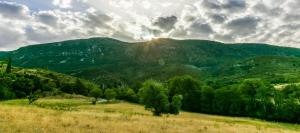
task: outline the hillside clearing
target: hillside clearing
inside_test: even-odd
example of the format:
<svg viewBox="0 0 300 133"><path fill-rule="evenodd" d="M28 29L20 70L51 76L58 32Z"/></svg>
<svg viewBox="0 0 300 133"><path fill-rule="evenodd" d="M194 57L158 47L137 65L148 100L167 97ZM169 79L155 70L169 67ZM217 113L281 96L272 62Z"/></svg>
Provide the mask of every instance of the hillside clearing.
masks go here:
<svg viewBox="0 0 300 133"><path fill-rule="evenodd" d="M165 115L162 117L156 117L152 116L151 112L144 110L143 106L123 102L112 104L99 104L95 106L90 105L90 101L83 99L40 99L33 105L26 104L27 100L13 100L0 103L0 132L4 132L8 133L13 132L29 132L33 133L44 132L68 132L77 133L81 132L114 133L118 132L129 133L137 132L141 133L156 132L154 133L177 132L187 133L198 132L268 132L272 133L277 132L300 132L300 125L267 122L245 118L240 118L217 116L195 113L182 112L179 116L169 115Z"/></svg>

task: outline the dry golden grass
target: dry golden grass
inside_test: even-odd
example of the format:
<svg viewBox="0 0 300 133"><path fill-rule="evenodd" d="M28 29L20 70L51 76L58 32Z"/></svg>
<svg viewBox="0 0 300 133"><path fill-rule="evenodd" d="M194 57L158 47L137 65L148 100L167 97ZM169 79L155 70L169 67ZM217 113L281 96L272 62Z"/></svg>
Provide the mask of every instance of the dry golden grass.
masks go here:
<svg viewBox="0 0 300 133"><path fill-rule="evenodd" d="M65 100L49 99L42 99L36 104L49 104L46 106L42 106L26 105L24 100L18 101L13 101L5 102L0 104L0 133L16 133L20 132L37 133L107 133L185 133L204 132L237 133L250 132L248 133L267 132L271 133L282 132L300 132L300 126L298 125L265 122L257 120L253 120L246 118L240 118L226 117L184 112L177 116L171 115L166 115L162 117L153 117L150 112L144 110L143 106L127 103L105 104L99 104L95 106L89 104L88 100L79 99ZM60 104L63 103L68 103L67 105L73 108L68 111L57 109L49 109L54 105ZM64 104L60 106L67 107Z"/></svg>

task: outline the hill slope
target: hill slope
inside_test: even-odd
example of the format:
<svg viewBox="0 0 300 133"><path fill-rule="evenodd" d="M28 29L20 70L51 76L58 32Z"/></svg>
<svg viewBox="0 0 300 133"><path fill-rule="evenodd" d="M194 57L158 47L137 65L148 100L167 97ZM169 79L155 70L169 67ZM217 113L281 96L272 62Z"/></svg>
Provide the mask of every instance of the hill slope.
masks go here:
<svg viewBox="0 0 300 133"><path fill-rule="evenodd" d="M13 65L27 67L34 67L45 68L59 72L65 73L91 80L99 84L110 86L117 86L125 84L133 85L138 81L142 81L149 78L153 78L159 80L164 80L174 76L188 74L200 79L207 80L222 80L227 79L228 75L238 77L249 77L251 73L237 72L227 70L238 64L241 66L245 66L247 62L250 58L258 58L262 56L276 56L288 59L300 57L300 49L280 47L263 44L226 44L218 42L201 40L186 40L158 39L147 42L129 43L107 38L93 38L89 39L73 40L68 41L23 47L10 53L14 59ZM276 69L272 69L269 73L276 74L282 72ZM293 62L287 62L288 64L284 67L288 69L289 73L295 70L287 68ZM271 60L265 59L264 62L270 62ZM278 67L275 63L272 67ZM220 71L224 74L219 75ZM254 75L261 76L265 74ZM245 75L239 75L242 73Z"/></svg>
<svg viewBox="0 0 300 133"><path fill-rule="evenodd" d="M88 81L74 77L46 70L40 69L28 69L13 67L11 73L4 72L5 68L6 68L6 64L0 64L0 100L5 100L19 98L26 98L31 95L31 96L37 93L41 96L45 96L64 95L65 93L69 93L73 94L74 93L84 95L88 95L90 89L97 87L97 85Z"/></svg>

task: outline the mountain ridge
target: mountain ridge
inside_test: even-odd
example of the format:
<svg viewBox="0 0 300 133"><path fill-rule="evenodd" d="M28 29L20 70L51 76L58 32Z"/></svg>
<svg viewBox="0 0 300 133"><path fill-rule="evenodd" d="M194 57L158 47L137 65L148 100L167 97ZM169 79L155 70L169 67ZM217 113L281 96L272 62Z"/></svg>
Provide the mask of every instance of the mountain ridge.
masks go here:
<svg viewBox="0 0 300 133"><path fill-rule="evenodd" d="M86 39L71 40L23 47L13 51L2 53L2 59L9 54L13 57L13 65L17 66L33 68L43 68L87 79L95 82L99 84L110 84L107 86L118 86L124 84L133 84L137 81L142 81L149 78L153 78L159 80L165 80L173 76L187 74L200 79L207 80L220 80L225 78L212 73L219 73L222 69L226 70L239 63L252 58L264 58L264 56L278 56L288 58L300 58L300 49L295 48L275 46L267 44L244 43L228 44L214 41L202 40L180 40L165 38L154 39L150 41L142 42L125 42L109 38L90 38ZM238 69L234 75L240 75ZM287 66L293 63L288 62ZM276 68L276 64L271 64ZM264 66L260 66L262 70Z"/></svg>
<svg viewBox="0 0 300 133"><path fill-rule="evenodd" d="M129 44L141 43L145 43L150 42L156 40L164 40L181 41L201 41L212 42L221 44L226 45L261 45L272 46L276 47L285 48L300 49L300 48L294 47L285 46L281 46L265 43L248 42L244 43L238 43L240 42L234 43L227 43L219 41L210 40L200 39L184 39L166 38L155 38L151 40L147 41L128 41L124 41L113 38L107 37L90 37L92 38L88 38L70 39L66 40L58 41L43 43L30 44L30 45L20 47L14 50L4 51L0 51L0 53L5 53L15 51L23 48L35 46L44 45L52 44L57 43L62 43L72 41L88 40L93 39L109 40L116 41Z"/></svg>

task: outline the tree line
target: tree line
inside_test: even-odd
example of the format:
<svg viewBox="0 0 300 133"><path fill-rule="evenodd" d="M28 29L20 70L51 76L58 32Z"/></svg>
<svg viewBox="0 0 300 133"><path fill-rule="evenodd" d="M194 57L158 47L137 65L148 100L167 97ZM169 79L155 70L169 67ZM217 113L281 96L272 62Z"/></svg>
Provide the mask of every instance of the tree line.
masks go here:
<svg viewBox="0 0 300 133"><path fill-rule="evenodd" d="M147 80L137 88L133 89L129 87L113 88L101 88L97 85L89 83L86 81L78 78L68 81L61 80L61 77L51 73L46 73L42 76L37 74L27 73L16 73L12 72L11 63L8 63L5 72L0 72L0 100L5 100L17 98L28 98L29 103L32 103L40 97L51 95L58 95L64 93L76 94L93 97L92 103L96 104L100 97L109 100L117 99L144 104L146 109L152 111L154 115L160 115L166 113L175 114L179 114L180 109L187 111L233 116L237 116L252 117L266 120L296 123L300 123L300 92L300 86L296 85L289 85L280 90L275 89L273 85L260 79L245 79L238 83L216 87L209 83L209 85L201 82L189 76L178 76L170 79L164 82L160 82L153 80Z"/></svg>
<svg viewBox="0 0 300 133"><path fill-rule="evenodd" d="M182 100L180 104L183 110L187 111L221 115L236 116L250 117L262 119L271 121L275 121L295 123L300 123L300 85L289 85L280 90L274 88L274 86L267 82L260 79L245 79L239 83L221 87L222 88L213 88L195 79L190 76L181 76L179 77L174 77L167 81L164 85L168 93L166 93L169 101L172 101L173 96L181 96ZM158 96L155 98L159 98L163 99L162 96ZM152 99L151 101L160 101ZM163 93L164 89L160 89ZM147 84L142 85L145 87ZM148 92L148 95L152 94ZM147 109L147 103L146 106Z"/></svg>

